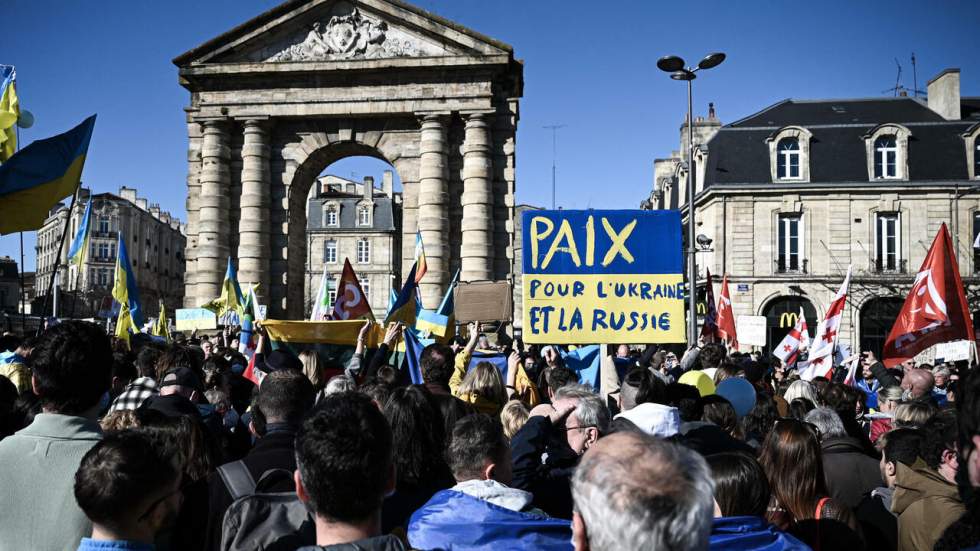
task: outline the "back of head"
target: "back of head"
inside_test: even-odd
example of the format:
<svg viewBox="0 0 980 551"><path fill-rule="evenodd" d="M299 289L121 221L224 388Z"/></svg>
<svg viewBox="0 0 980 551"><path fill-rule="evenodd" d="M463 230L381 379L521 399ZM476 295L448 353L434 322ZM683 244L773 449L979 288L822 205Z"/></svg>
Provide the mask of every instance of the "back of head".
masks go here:
<svg viewBox="0 0 980 551"><path fill-rule="evenodd" d="M363 521L379 511L384 497L392 463L392 435L383 415L368 397L353 391L327 396L303 423L296 439L297 466L309 505L317 516L330 521L349 522Z"/></svg>
<svg viewBox="0 0 980 551"><path fill-rule="evenodd" d="M718 368L726 357L726 351L723 345L714 343L707 344L703 347L698 355L697 361L699 365L695 369L703 371L710 368Z"/></svg>
<svg viewBox="0 0 980 551"><path fill-rule="evenodd" d="M346 374L340 374L334 376L329 380L324 388L325 395L356 390L357 386L355 380L350 376Z"/></svg>
<svg viewBox="0 0 980 551"><path fill-rule="evenodd" d="M445 441L445 430L438 406L432 396L424 387L414 385L407 387L401 387L394 390L384 408L384 416L387 420L392 432L394 456L399 487L406 485L417 485L430 482L444 464L442 459Z"/></svg>
<svg viewBox="0 0 980 551"><path fill-rule="evenodd" d="M568 384L556 390L555 395L555 401L566 399L572 399L577 400L578 404L574 412L581 426L595 426L601 435L608 433L610 424L610 412L599 396L589 386L580 384Z"/></svg>
<svg viewBox="0 0 980 551"><path fill-rule="evenodd" d="M881 448L885 461L889 462L902 463L908 466L914 464L919 455L922 448L923 439L924 435L920 430L908 428L898 428L882 435L878 441L878 444Z"/></svg>
<svg viewBox="0 0 980 551"><path fill-rule="evenodd" d="M759 456L759 461L765 471L775 498L796 520L812 518L817 498L827 495L824 478L819 438L815 430L801 421L793 419L783 419L776 423L766 439Z"/></svg>
<svg viewBox="0 0 980 551"><path fill-rule="evenodd" d="M660 403L665 403L666 387L665 383L651 373L648 368L633 368L624 378L620 388L621 402L621 410L626 411L640 404L649 402Z"/></svg>
<svg viewBox="0 0 980 551"><path fill-rule="evenodd" d="M519 400L511 400L505 404L501 412L500 417L505 435L509 439L513 437L527 421L529 417L529 411L525 404Z"/></svg>
<svg viewBox="0 0 980 551"><path fill-rule="evenodd" d="M256 393L255 406L261 412L261 416L266 426L271 423L281 423L298 426L308 411L313 407L315 392L312 384L301 371L294 369L281 369L268 374L263 380Z"/></svg>
<svg viewBox="0 0 980 551"><path fill-rule="evenodd" d="M139 353L136 360L136 365L140 377L147 377L156 378L156 369L157 363L162 355L162 351L153 346L145 346Z"/></svg>
<svg viewBox="0 0 980 551"><path fill-rule="evenodd" d="M148 504L173 491L177 484L178 472L176 466L166 450L148 434L137 430L125 430L108 434L85 454L75 474L74 495L79 506L89 519L95 523L117 529L121 532L131 528L136 519L134 515L146 510Z"/></svg>
<svg viewBox="0 0 980 551"><path fill-rule="evenodd" d="M855 414L856 403L855 396L846 390L850 388L840 383L831 383L824 388L820 397L822 402L825 406L834 410L843 422L848 418L854 418Z"/></svg>
<svg viewBox="0 0 980 551"><path fill-rule="evenodd" d="M922 426L922 432L924 436L920 450L920 456L931 469L938 469L946 452L955 452L956 448L958 432L957 417L955 411L945 410L935 415Z"/></svg>
<svg viewBox="0 0 980 551"><path fill-rule="evenodd" d="M832 409L828 407L820 407L812 410L806 414L805 421L812 424L817 427L821 441L830 438L846 437L847 433L842 421L838 414Z"/></svg>
<svg viewBox="0 0 980 551"><path fill-rule="evenodd" d="M558 366L546 371L546 377L547 385L552 393L557 392L560 388L570 384L576 384L579 380L578 375L572 369L562 366Z"/></svg>
<svg viewBox="0 0 980 551"><path fill-rule="evenodd" d="M682 422L689 422L701 420L703 412L700 394L697 388L690 385L678 383L671 383L666 386L665 395L665 399L666 405L677 408Z"/></svg>
<svg viewBox="0 0 980 551"><path fill-rule="evenodd" d="M702 420L715 424L723 430L734 437L738 438L741 434L737 415L735 409L729 401L723 397L716 395L710 395L702 398Z"/></svg>
<svg viewBox="0 0 980 551"><path fill-rule="evenodd" d="M771 497L770 487L763 468L753 456L739 452L723 452L707 456L706 460L711 470L715 485L714 496L722 515L726 517L741 516L752 516L761 517L765 516Z"/></svg>
<svg viewBox="0 0 980 551"><path fill-rule="evenodd" d="M426 346L423 350L420 356L420 368L423 380L427 383L448 386L454 368L455 354L450 346L435 343Z"/></svg>
<svg viewBox="0 0 980 551"><path fill-rule="evenodd" d="M466 373L456 395L463 396L468 395L481 397L501 405L506 402L507 397L503 380L497 368L489 362L481 361Z"/></svg>
<svg viewBox="0 0 980 551"><path fill-rule="evenodd" d="M582 520L589 548L595 551L627 549L706 549L711 526L713 485L706 461L694 451L641 433L628 431L613 434L601 440L586 452L574 473L572 487L575 510Z"/></svg>
<svg viewBox="0 0 980 551"><path fill-rule="evenodd" d="M808 381L798 380L790 384L783 397L789 403L798 398L805 398L815 405L819 403L818 396L814 388Z"/></svg>
<svg viewBox="0 0 980 551"><path fill-rule="evenodd" d="M796 398L789 403L790 417L800 420L804 420L806 415L815 408L814 403L805 398Z"/></svg>
<svg viewBox="0 0 980 551"><path fill-rule="evenodd" d="M327 383L323 379L323 371L319 359L318 353L315 350L309 349L300 352L299 359L303 367L303 372L312 383L317 390L321 388Z"/></svg>
<svg viewBox="0 0 980 551"><path fill-rule="evenodd" d="M935 414L935 408L928 404L920 402L908 402L900 404L896 407L893 413L894 424L898 427L903 427L920 428Z"/></svg>
<svg viewBox="0 0 980 551"><path fill-rule="evenodd" d="M113 358L110 340L102 328L92 323L76 321L66 321L46 330L38 340L31 357L31 365L42 405L47 410L68 415L78 415L98 404L101 398L110 389Z"/></svg>
<svg viewBox="0 0 980 551"><path fill-rule="evenodd" d="M156 380L161 381L166 373L180 367L184 367L194 371L203 379L203 370L201 366L203 362L203 356L200 357L188 347L174 345L168 348L159 358L156 365Z"/></svg>
<svg viewBox="0 0 980 551"><path fill-rule="evenodd" d="M980 369L970 369L960 381L960 387L956 389L955 403L959 420L958 424L959 432L959 449L961 465L967 465L967 459L975 448L973 441L973 437L980 434Z"/></svg>
<svg viewBox="0 0 980 551"><path fill-rule="evenodd" d="M453 428L447 455L449 466L457 482L478 479L482 479L487 465L491 463L504 467L500 470L509 471L509 458L507 453L509 445L500 422L484 414L474 414L463 418L456 422ZM499 480L507 485L510 480Z"/></svg>
<svg viewBox="0 0 980 551"><path fill-rule="evenodd" d="M890 401L897 403L901 402L903 393L903 389L899 386L881 387L877 393L878 402L881 404Z"/></svg>

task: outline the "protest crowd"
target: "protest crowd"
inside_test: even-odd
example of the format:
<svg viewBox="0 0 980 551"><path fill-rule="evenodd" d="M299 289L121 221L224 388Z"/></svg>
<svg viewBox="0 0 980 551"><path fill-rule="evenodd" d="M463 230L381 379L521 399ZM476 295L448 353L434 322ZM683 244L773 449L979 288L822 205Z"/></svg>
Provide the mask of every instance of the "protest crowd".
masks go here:
<svg viewBox="0 0 980 551"><path fill-rule="evenodd" d="M334 365L314 349L273 348L261 324L255 331L252 361L241 353L237 326L212 335L177 335L169 342L138 333L126 342L87 322L63 320L34 338L5 333L0 349L0 549L158 549L189 550L276 549L394 550L403 549L961 549L980 545L980 375L965 363L887 367L865 352L856 384L842 384L843 368L805 382L784 364L710 343L676 354L668 346L602 345L595 363L584 371L570 347L527 345L500 332L483 335L477 323L459 329L462 335L424 347L418 361L422 382L413 385L406 366L394 360L405 328L392 322L373 348L367 335L381 326L366 320L344 365Z"/></svg>

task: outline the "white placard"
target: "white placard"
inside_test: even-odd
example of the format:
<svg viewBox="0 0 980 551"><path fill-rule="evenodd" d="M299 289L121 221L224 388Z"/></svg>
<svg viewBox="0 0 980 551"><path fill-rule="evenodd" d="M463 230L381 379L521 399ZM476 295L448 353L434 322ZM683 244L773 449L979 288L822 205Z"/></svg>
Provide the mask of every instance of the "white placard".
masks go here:
<svg viewBox="0 0 980 551"><path fill-rule="evenodd" d="M753 316L741 315L736 317L736 329L739 345L745 345L766 346L767 318L764 316Z"/></svg>
<svg viewBox="0 0 980 551"><path fill-rule="evenodd" d="M941 358L945 361L949 362L970 359L970 353L971 345L970 341L964 340L942 343L935 345L935 359Z"/></svg>

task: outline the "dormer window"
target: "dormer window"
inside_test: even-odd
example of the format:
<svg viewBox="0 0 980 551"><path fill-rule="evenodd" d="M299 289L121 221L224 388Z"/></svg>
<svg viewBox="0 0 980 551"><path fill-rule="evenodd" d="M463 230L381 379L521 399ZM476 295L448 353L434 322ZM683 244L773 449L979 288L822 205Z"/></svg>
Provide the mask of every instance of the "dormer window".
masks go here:
<svg viewBox="0 0 980 551"><path fill-rule="evenodd" d="M965 140L968 175L970 179L980 179L980 123L976 123L960 136Z"/></svg>
<svg viewBox="0 0 980 551"><path fill-rule="evenodd" d="M906 127L896 124L883 124L876 127L862 137L865 141L869 180L909 180L908 161L908 150L911 133Z"/></svg>
<svg viewBox="0 0 980 551"><path fill-rule="evenodd" d="M770 152L771 177L773 182L787 181L810 182L810 144L812 140L812 133L805 128L793 126L783 128L772 134L766 139Z"/></svg>
<svg viewBox="0 0 980 551"><path fill-rule="evenodd" d="M897 167L897 162L898 150L896 137L893 135L886 135L878 138L874 144L874 156L875 178L880 179L891 179L898 178Z"/></svg>
<svg viewBox="0 0 980 551"><path fill-rule="evenodd" d="M333 227L338 226L339 216L339 210L337 206L332 204L327 206L324 210L324 226Z"/></svg>
<svg viewBox="0 0 980 551"><path fill-rule="evenodd" d="M777 179L800 179L800 149L798 139L794 137L781 139L777 146Z"/></svg>
<svg viewBox="0 0 980 551"><path fill-rule="evenodd" d="M371 207L367 205L363 205L358 208L358 226L371 226Z"/></svg>

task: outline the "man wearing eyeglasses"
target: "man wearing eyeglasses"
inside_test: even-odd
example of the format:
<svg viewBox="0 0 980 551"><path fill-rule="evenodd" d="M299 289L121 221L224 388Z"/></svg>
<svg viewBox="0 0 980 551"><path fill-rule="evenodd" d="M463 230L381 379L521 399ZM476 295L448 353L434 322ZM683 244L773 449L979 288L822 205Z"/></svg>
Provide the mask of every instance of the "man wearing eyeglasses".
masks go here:
<svg viewBox="0 0 980 551"><path fill-rule="evenodd" d="M78 551L112 550L151 551L156 534L175 522L182 504L182 475L165 445L137 429L108 435L85 455L76 474L74 493L78 504L93 524L92 536L81 540Z"/></svg>

